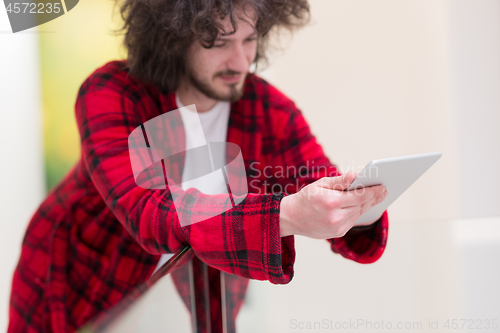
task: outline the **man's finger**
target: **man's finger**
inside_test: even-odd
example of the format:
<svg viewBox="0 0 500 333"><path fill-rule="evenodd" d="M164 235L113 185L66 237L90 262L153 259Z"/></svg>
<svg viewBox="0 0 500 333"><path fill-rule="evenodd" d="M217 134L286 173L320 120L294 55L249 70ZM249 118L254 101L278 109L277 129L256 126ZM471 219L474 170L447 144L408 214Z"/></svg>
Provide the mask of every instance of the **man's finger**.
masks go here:
<svg viewBox="0 0 500 333"><path fill-rule="evenodd" d="M386 192L386 188L381 185L378 185L370 187L364 188L357 190L347 191L342 193L343 201L342 208L347 208L360 205L368 201L373 199Z"/></svg>
<svg viewBox="0 0 500 333"><path fill-rule="evenodd" d="M351 207L346 209L346 211L349 215L349 217L345 220L350 222L351 223L355 223L362 215L368 211L374 206L379 203L379 200L383 194L381 196L375 197L368 201L363 203L362 205Z"/></svg>
<svg viewBox="0 0 500 333"><path fill-rule="evenodd" d="M328 189L342 191L348 188L349 186L354 180L357 176L357 175L358 174L353 171L349 171L349 172L341 176L333 177L324 177L317 181L317 186L323 187Z"/></svg>

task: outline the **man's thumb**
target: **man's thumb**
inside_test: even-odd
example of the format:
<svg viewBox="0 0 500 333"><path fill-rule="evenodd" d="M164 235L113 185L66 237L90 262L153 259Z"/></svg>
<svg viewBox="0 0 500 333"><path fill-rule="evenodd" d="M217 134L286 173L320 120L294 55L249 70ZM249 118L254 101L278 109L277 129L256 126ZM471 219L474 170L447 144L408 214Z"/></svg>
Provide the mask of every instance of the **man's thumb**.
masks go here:
<svg viewBox="0 0 500 333"><path fill-rule="evenodd" d="M333 177L327 177L320 179L321 183L317 185L325 188L342 191L348 188L349 186L354 180L357 176L357 175L354 171L350 171L345 174L341 176Z"/></svg>

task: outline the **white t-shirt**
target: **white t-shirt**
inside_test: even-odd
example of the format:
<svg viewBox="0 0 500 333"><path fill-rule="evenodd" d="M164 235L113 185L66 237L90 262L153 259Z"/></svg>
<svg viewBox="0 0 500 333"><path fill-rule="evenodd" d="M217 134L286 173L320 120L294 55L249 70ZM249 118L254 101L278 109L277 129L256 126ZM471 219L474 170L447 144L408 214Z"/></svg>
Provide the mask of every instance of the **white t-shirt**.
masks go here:
<svg viewBox="0 0 500 333"><path fill-rule="evenodd" d="M206 112L198 113L193 110L181 113L183 122L186 139L186 150L195 147L207 144L210 142L226 142L228 124L230 109L230 102L219 101L215 106ZM195 170L200 163L206 163L209 161L200 161L196 159L200 155L187 154L184 165L182 189L195 188L206 194L214 194L227 193L226 185L219 182L207 181L207 178L202 177L186 182L183 180L191 178L190 175L195 174ZM154 272L173 256L173 254L163 254L160 259ZM226 161L211 161L213 171L213 165L224 165ZM184 107L176 93L176 103L178 108ZM222 154L215 154L221 158L225 158L225 152ZM198 117L201 123L202 131L200 131L199 126Z"/></svg>

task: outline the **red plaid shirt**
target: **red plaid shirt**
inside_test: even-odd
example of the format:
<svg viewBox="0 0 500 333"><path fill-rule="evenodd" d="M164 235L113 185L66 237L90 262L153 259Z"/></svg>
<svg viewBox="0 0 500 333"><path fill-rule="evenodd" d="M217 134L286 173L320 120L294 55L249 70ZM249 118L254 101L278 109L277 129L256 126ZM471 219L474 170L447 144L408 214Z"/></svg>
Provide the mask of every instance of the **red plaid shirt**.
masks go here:
<svg viewBox="0 0 500 333"><path fill-rule="evenodd" d="M75 110L81 141L81 158L59 184L52 190L31 219L23 242L21 256L14 274L11 294L9 332L68 332L73 331L101 312L112 307L137 285L149 278L161 254L176 252L189 243L198 258L211 267L243 278L247 282L233 284L235 311L230 316L233 320L242 301L248 279L267 280L275 284L286 284L292 279L295 254L293 236L280 238L279 217L281 200L286 193L294 193L303 186L324 176L334 176L340 174L327 158L295 104L274 87L255 75L247 75L243 98L231 105L227 141L237 144L241 149L247 172L249 194L243 202L221 215L181 228L168 189L148 190L137 186L134 181L128 149L128 135L138 126L159 115L177 108L174 94L161 94L155 87L128 74L124 61L113 61L96 70L82 85L78 93ZM370 263L379 259L385 248L388 231L388 218L386 213L373 226L351 229L344 237L328 240L333 251L359 263ZM279 170L295 165L299 174L271 172L271 178L266 178L263 173L266 166Z"/></svg>

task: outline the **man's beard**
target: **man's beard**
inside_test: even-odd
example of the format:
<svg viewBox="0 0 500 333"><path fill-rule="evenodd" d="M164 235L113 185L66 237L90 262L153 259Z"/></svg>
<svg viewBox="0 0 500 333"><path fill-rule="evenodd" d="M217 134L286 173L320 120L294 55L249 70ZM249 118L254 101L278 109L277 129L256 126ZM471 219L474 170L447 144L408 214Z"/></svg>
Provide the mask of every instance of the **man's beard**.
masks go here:
<svg viewBox="0 0 500 333"><path fill-rule="evenodd" d="M215 100L222 101L235 102L239 100L243 94L244 84L239 89L237 86L240 82L228 85L230 88L230 92L227 94L221 94L215 91L208 82L197 78L192 73L188 73L190 82L195 88L208 97ZM239 74L241 73L228 70L227 71L219 72L214 75L214 79L218 76Z"/></svg>

